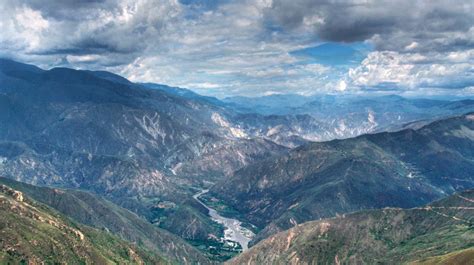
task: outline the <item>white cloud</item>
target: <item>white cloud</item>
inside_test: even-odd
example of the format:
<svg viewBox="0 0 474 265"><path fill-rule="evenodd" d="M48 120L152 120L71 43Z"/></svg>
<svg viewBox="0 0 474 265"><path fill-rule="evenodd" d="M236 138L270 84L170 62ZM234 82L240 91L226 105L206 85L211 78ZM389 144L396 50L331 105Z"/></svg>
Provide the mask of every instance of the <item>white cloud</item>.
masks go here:
<svg viewBox="0 0 474 265"><path fill-rule="evenodd" d="M336 88L339 91L345 91L347 88L347 84L344 80L340 80L338 83L338 84Z"/></svg>
<svg viewBox="0 0 474 265"><path fill-rule="evenodd" d="M186 84L185 87L192 88L209 89L217 88L221 86L218 84L206 82L203 83L194 83Z"/></svg>
<svg viewBox="0 0 474 265"><path fill-rule="evenodd" d="M368 56L358 67L350 69L348 75L350 80L351 86L361 87L367 89L385 89L389 88L393 89L412 90L429 90L433 88L442 89L459 89L474 85L474 50L460 52L434 53L428 56L415 53L381 52L372 52Z"/></svg>
<svg viewBox="0 0 474 265"><path fill-rule="evenodd" d="M2 0L0 4L0 55L49 67L68 62L71 67L109 70L123 75L134 81L163 83L175 86L189 86L200 92L221 96L233 94L246 95L264 95L267 91L273 93L327 93L345 91L386 89L388 83L399 89L417 91L421 88L433 90L471 87L472 79L474 28L465 11L473 6L467 2L451 6L442 1L435 1L431 4L422 1L394 3L386 0L382 4L372 1L339 1L335 6L325 1L301 0L294 1L264 0L222 1L203 9L192 5L183 5L177 0L62 1ZM292 56L292 51L299 50L321 44L321 39L349 42L360 39L375 45L377 51L373 52L358 66L351 69L325 65L318 61L309 61ZM464 94L472 90L464 89Z"/></svg>
<svg viewBox="0 0 474 265"><path fill-rule="evenodd" d="M402 56L395 52L373 52L368 55L368 57L362 61L361 65L355 68L351 68L349 71L349 76L352 80L352 84L356 86L375 86L382 83L395 83L406 82L414 65L411 64Z"/></svg>
<svg viewBox="0 0 474 265"><path fill-rule="evenodd" d="M97 62L101 57L97 55L78 55L80 56L74 55L67 55L66 57L67 61L74 64L77 63L86 63Z"/></svg>
<svg viewBox="0 0 474 265"><path fill-rule="evenodd" d="M415 41L414 41L409 44L410 45L405 46L405 50L409 51L412 50L416 49L419 45L419 43Z"/></svg>
<svg viewBox="0 0 474 265"><path fill-rule="evenodd" d="M49 20L44 19L40 12L32 9L26 6L19 7L15 12L11 12L11 10L4 6L0 6L0 11L3 17L1 25L2 33L0 36L0 43L7 48L13 43L13 50L20 49L20 50L24 49L25 52L31 52L41 46L46 32L50 26Z"/></svg>

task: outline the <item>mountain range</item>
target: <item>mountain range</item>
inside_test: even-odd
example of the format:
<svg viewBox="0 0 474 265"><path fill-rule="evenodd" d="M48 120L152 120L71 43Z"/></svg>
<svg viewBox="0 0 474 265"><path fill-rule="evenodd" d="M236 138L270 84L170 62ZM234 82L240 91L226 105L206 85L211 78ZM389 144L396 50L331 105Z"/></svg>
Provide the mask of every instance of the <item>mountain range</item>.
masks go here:
<svg viewBox="0 0 474 265"><path fill-rule="evenodd" d="M232 177L224 179L212 187L211 194L244 215L247 220L263 229L256 239L261 239L282 230L306 221L329 217L362 209L387 207L413 207L421 205L455 192L474 187L474 113L461 116L437 121L416 130L407 129L396 132L365 135L349 139L307 144L282 155L273 157L238 170Z"/></svg>
<svg viewBox="0 0 474 265"><path fill-rule="evenodd" d="M216 98L203 96L186 89L148 83L134 83L118 75L107 72L56 68L48 70L6 59L0 59L0 178L0 183L9 189L23 193L33 205L41 205L39 216L54 213L67 226L83 228L99 238L107 238L138 255L143 262L205 264L228 259L239 253L229 250L222 241L226 227L209 216L207 208L193 196L205 189L211 190L200 199L225 216L238 219L257 234L253 244L305 222L342 215L359 210L388 207L417 207L473 187L474 114L474 100L457 100L408 99L397 96L320 96L276 95L259 98ZM130 262L123 253L97 253L87 254L120 263ZM25 220L33 234L40 232L32 220ZM67 259L76 261L81 254L68 252ZM103 249L100 242L91 242L90 248ZM15 216L16 212L9 212L6 207L5 216ZM5 197L10 205L21 203ZM50 261L36 252L33 257ZM32 257L24 252L20 259ZM60 240L75 242L72 237ZM16 257L5 254L10 260ZM94 262L91 257L84 262Z"/></svg>
<svg viewBox="0 0 474 265"><path fill-rule="evenodd" d="M470 264L474 258L474 216L472 212L474 208L474 190L469 190L432 203L425 206L411 209L389 208L362 211L334 218L308 222L277 234L259 243L248 251L228 262L228 264L395 264Z"/></svg>
<svg viewBox="0 0 474 265"><path fill-rule="evenodd" d="M225 118L226 110L202 100L193 100L134 84L121 77L105 72L81 71L63 68L57 68L47 71L31 66L3 59L0 63L0 78L2 85L0 89L0 175L36 185L45 185L88 190L101 195L145 217L152 222L189 240L208 240L208 234L220 233L221 229L217 227L208 219L204 208L193 200L189 188L210 181L250 162L286 150L286 148L267 140L240 137L241 132L227 123ZM174 225L176 220L192 223L194 225L179 227ZM169 205L163 209L158 205Z"/></svg>

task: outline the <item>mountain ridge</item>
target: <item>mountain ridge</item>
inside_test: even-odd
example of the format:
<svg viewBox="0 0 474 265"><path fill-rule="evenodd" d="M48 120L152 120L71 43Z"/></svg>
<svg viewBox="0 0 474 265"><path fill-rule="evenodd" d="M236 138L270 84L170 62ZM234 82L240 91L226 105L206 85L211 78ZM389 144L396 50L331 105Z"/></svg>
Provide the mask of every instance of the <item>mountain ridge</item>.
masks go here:
<svg viewBox="0 0 474 265"><path fill-rule="evenodd" d="M301 107L291 108L292 113L261 114L256 107L255 113L244 112L239 106L210 97L206 97L185 89L162 85L133 83L122 77L108 72L55 68L48 70L0 59L0 175L23 182L60 189L79 189L91 192L135 213L153 225L177 235L210 254L224 232L222 226L212 221L205 208L191 197L201 189L206 189L216 183L214 191L226 177L247 173L262 176L258 170L266 171L280 179L282 190L271 186L269 175L259 183L253 180L246 183L264 191L263 203L251 204L247 199L260 200L255 191L250 198L243 198L230 203L242 213L243 221L250 221L265 230L256 238L259 240L281 229L306 220L304 216L317 218L365 208L395 205L410 207L417 203L424 203L466 186L469 180L464 174L470 170L469 158L473 155L461 146L471 147L468 141L450 142L438 141L440 145L428 145L430 153L421 161L407 161L393 143L397 139L384 136L375 141L362 138L320 143L310 142L338 138L344 138L385 130L396 130L406 126L417 128L433 120L471 110L474 105L470 100L446 103L442 101L424 100L410 100L395 96L379 99L328 96L312 98ZM462 176L458 180L428 173L429 181L440 180L438 191L426 181L419 178L413 164L429 169L429 154L435 162L438 153L442 154L439 174L453 173L456 168ZM386 196L380 191L365 196L348 196L364 186L389 188ZM449 138L470 139L471 127L453 129ZM320 193L337 202L330 207L315 203L313 195ZM242 185L234 185L234 190L221 189L220 196L232 196L242 190ZM289 167L297 178L285 178L285 170L279 171L289 161L294 164ZM267 162L287 156L292 159L280 161L269 169ZM308 178L302 170L315 173L328 178ZM316 163L321 156L330 162L319 169ZM399 136L402 141L418 135L412 133ZM366 183L359 181L367 174L375 174ZM278 105L286 99L284 95L276 97ZM320 215L311 215L319 208L323 208ZM293 191L310 188L298 195ZM334 172L346 177L339 179L334 176ZM302 164L298 161L304 157L308 163ZM136 240L128 232L126 239ZM420 198L414 197L415 190L421 194ZM384 176L398 176L385 181ZM154 230L147 224L145 231ZM311 145L315 150L304 150ZM217 259L226 258L217 254ZM131 231L138 227L129 227Z"/></svg>
<svg viewBox="0 0 474 265"><path fill-rule="evenodd" d="M474 223L474 190L468 190L440 200L423 207L410 209L388 208L357 212L319 221L312 221L298 225L288 230L274 235L260 242L248 251L227 262L226 264L246 264L250 263L269 264L358 264L365 263L396 264L419 263L448 259L469 261L473 259L472 251L474 235L473 227ZM461 253L450 254L445 257L439 256L458 251Z"/></svg>
<svg viewBox="0 0 474 265"><path fill-rule="evenodd" d="M0 184L5 185L21 192L26 196L33 199L38 202L45 204L78 223L109 232L125 240L144 247L167 258L167 260L178 262L181 264L188 264L196 262L203 264L207 264L211 262L200 252L194 249L180 238L175 236L170 233L155 226L131 212L93 194L85 191L71 190L65 190L56 188L42 187L35 186L0 177Z"/></svg>
<svg viewBox="0 0 474 265"><path fill-rule="evenodd" d="M408 129L397 132L363 135L355 138L319 143L311 143L294 149L287 154L265 160L257 164L250 165L239 170L232 176L219 182L211 189L210 194L237 210L252 223L264 229L256 237L256 241L301 222L333 216L366 208L395 207L413 207L424 204L456 191L474 187L473 140L471 133L474 131L473 113L458 117L437 121L416 130Z"/></svg>
<svg viewBox="0 0 474 265"><path fill-rule="evenodd" d="M80 263L89 264L96 263L107 264L111 263L132 264L142 264L146 263L161 264L171 264L169 261L158 255L124 241L115 236L103 231L75 223L46 206L31 199L20 192L2 184L0 188L0 210L2 218L0 218L0 232L2 236L0 240L1 249L0 254L0 262L8 264L25 263L33 264L48 263Z"/></svg>

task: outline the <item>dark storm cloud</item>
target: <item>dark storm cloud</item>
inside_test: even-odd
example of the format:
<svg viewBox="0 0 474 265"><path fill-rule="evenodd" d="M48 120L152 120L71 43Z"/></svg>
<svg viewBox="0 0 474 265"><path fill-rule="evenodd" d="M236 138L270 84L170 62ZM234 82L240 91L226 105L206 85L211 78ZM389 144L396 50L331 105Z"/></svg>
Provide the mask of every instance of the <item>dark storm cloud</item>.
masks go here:
<svg viewBox="0 0 474 265"><path fill-rule="evenodd" d="M384 50L394 50L403 51L407 45L415 41L425 43L425 47L419 46L418 49L434 50L443 49L461 49L465 47L472 47L473 41L471 36L460 36L461 34L469 31L473 25L473 2L429 1L335 1L301 0L290 1L275 0L266 15L268 20L275 24L287 29L293 29L305 26L313 29L315 38L319 38L323 40L339 42L352 42L373 39L377 49Z"/></svg>
<svg viewBox="0 0 474 265"><path fill-rule="evenodd" d="M0 19L5 21L2 26L6 27L0 40L2 55L15 57L18 50L22 51L25 55L66 56L94 55L97 60L84 59L89 63L93 62L99 65L106 66L115 65L119 63L129 63L149 49L157 47L162 35L162 29L170 25L173 19L179 12L179 4L173 0L149 1L126 1L98 0L76 1L71 0L61 1L17 0L19 1L0 2L0 11L6 15Z"/></svg>
<svg viewBox="0 0 474 265"><path fill-rule="evenodd" d="M71 21L84 19L84 16L92 16L96 15L98 10L105 9L112 9L116 7L114 1L106 0L51 0L47 1L39 0L19 0L15 2L17 6L25 5L31 7L32 9L41 11L44 17L60 20L71 20Z"/></svg>
<svg viewBox="0 0 474 265"><path fill-rule="evenodd" d="M196 8L201 8L207 10L213 10L215 9L222 4L224 4L230 2L230 0L180 0L179 2L184 5L190 6Z"/></svg>

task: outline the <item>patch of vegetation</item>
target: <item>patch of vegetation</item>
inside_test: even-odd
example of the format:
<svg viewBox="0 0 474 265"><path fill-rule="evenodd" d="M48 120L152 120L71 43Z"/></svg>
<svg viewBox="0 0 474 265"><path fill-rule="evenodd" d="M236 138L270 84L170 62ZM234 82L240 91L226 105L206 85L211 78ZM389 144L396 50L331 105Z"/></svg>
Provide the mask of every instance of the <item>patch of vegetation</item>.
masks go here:
<svg viewBox="0 0 474 265"><path fill-rule="evenodd" d="M230 259L242 252L242 248L240 246L237 242L230 241L226 241L215 239L217 240L190 240L189 242L194 246L208 255L211 260L222 262Z"/></svg>
<svg viewBox="0 0 474 265"><path fill-rule="evenodd" d="M474 190L469 190L432 203L424 207L410 209L390 208L360 211L334 218L308 222L260 242L254 247L252 251L246 252L232 260L233 264L245 264L249 262L259 264L287 264L296 260L300 263L309 264L333 264L336 258L340 264L407 264L414 262L414 264L471 264L473 259L474 237L474 214L472 207L474 196Z"/></svg>

